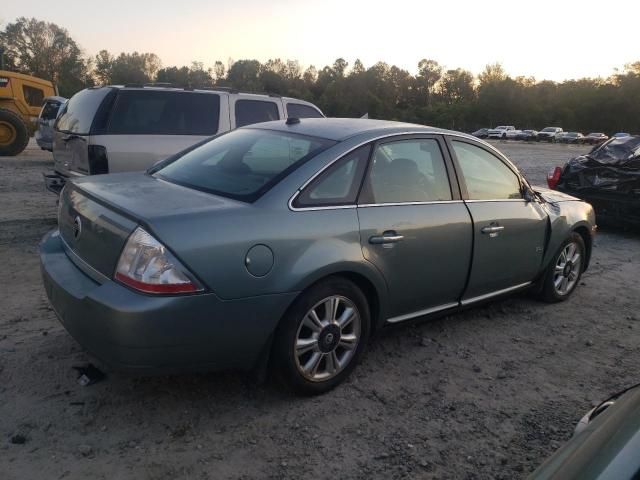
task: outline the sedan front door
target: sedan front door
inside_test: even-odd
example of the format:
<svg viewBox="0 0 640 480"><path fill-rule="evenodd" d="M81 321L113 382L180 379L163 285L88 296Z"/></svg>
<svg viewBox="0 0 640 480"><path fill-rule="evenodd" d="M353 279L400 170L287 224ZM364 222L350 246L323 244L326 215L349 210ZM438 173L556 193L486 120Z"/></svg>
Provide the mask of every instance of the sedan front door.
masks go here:
<svg viewBox="0 0 640 480"><path fill-rule="evenodd" d="M360 225L361 245L365 258L376 266L386 280L390 295L388 322L396 322L457 306L465 285L470 266L472 247L472 226L469 213L462 200L443 141L439 136L393 137L377 143L374 148L357 208Z"/></svg>
<svg viewBox="0 0 640 480"><path fill-rule="evenodd" d="M548 224L547 214L537 201L524 199L521 179L507 162L486 147L466 140L451 139L450 143L464 198L472 218L474 227L473 261L467 288L462 299L463 304L468 303L522 287L534 280L540 269L543 256Z"/></svg>

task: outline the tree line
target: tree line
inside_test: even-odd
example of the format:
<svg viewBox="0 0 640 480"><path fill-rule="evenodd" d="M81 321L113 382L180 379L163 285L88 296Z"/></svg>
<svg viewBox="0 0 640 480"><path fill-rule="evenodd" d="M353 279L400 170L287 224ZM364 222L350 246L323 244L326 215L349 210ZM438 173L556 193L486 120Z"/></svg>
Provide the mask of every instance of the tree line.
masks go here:
<svg viewBox="0 0 640 480"><path fill-rule="evenodd" d="M465 131L505 124L538 129L548 126L561 126L566 130L640 133L640 61L630 64L606 78L586 78L557 82L526 77L511 77L498 63L489 65L477 76L467 70L447 68L434 60L425 58L418 62L416 75L382 61L366 69L359 59L351 65L342 58L320 69L313 66L303 68L297 60L272 59L264 63L251 59L226 62L217 61L209 68L199 61L187 66L164 66L155 53L122 53L115 55L103 49L93 57L86 57L66 29L52 23L22 17L0 29L0 47L5 48L5 68L53 80L57 84L61 95L68 97L83 88L94 85L164 83L187 88L229 87L252 92L266 92L306 99L318 105L327 116L358 117L368 112L370 118L405 121Z"/></svg>

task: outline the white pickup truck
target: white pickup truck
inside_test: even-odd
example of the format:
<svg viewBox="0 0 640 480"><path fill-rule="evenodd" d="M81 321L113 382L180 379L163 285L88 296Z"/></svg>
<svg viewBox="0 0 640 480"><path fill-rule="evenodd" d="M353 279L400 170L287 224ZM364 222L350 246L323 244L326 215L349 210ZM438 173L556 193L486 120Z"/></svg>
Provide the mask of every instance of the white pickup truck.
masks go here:
<svg viewBox="0 0 640 480"><path fill-rule="evenodd" d="M497 127L489 130L488 133L488 138L507 138L507 133L516 130L514 126L497 126Z"/></svg>

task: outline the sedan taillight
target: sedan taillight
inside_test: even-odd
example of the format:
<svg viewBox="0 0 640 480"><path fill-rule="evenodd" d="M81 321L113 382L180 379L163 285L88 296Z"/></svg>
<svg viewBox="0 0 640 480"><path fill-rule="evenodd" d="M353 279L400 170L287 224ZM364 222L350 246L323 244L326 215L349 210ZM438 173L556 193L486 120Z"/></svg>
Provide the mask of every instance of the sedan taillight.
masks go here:
<svg viewBox="0 0 640 480"><path fill-rule="evenodd" d="M553 190L557 188L558 183L559 183L562 172L562 168L560 167L555 167L555 169L549 172L547 176L547 183L549 188Z"/></svg>
<svg viewBox="0 0 640 480"><path fill-rule="evenodd" d="M115 274L115 280L141 292L155 294L174 294L191 293L203 290L173 255L157 240L142 228L138 227L129 237L119 259Z"/></svg>

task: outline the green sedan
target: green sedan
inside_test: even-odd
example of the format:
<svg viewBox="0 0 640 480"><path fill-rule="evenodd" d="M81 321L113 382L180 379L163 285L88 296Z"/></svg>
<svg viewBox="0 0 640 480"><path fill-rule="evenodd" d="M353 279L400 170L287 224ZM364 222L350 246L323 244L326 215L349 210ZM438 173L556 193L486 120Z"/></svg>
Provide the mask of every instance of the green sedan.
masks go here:
<svg viewBox="0 0 640 480"><path fill-rule="evenodd" d="M273 370L292 390L307 394L323 393L345 380L362 356L371 335L389 325L425 317L442 315L516 291L533 288L546 302L568 299L589 263L595 226L592 206L569 195L533 187L497 149L470 135L417 125L361 119L290 119L249 126L212 138L162 162L146 172L91 176L69 182L60 195L58 227L41 241L41 269L47 295L62 324L76 340L111 369L143 372L201 369Z"/></svg>

